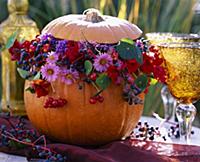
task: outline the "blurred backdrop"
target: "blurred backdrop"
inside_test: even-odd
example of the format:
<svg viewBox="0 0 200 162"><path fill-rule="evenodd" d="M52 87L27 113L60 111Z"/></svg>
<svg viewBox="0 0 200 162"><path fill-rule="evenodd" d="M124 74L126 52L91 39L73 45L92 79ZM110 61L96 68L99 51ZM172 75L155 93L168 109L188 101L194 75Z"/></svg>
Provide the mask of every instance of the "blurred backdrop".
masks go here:
<svg viewBox="0 0 200 162"><path fill-rule="evenodd" d="M200 33L200 0L29 0L30 5L29 10L29 16L34 20L35 20L40 30L50 21L58 17L66 14L77 13L82 14L85 9L90 8L95 8L99 9L102 13L115 16L126 19L133 23L137 24L145 33L150 32L168 32L191 33ZM145 103L144 115L151 115L152 111L156 112L163 115L163 105L160 96L161 84L157 84L150 87L149 92L146 96ZM7 5L7 0L0 0L0 23L8 16ZM198 113L194 124L200 127L200 103L197 102L196 105L198 109Z"/></svg>

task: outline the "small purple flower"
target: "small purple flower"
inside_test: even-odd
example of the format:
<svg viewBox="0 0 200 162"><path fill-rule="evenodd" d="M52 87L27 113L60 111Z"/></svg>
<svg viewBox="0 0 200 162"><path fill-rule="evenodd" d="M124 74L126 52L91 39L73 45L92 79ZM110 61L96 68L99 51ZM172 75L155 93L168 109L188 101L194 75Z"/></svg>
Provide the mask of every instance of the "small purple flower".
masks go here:
<svg viewBox="0 0 200 162"><path fill-rule="evenodd" d="M68 85L70 85L77 81L79 78L79 73L75 70L70 69L66 69L61 72L62 73L61 76L61 81Z"/></svg>
<svg viewBox="0 0 200 162"><path fill-rule="evenodd" d="M64 54L62 53L66 52L67 46L67 41L65 40L62 40L58 41L58 42L56 46L56 53L59 53Z"/></svg>
<svg viewBox="0 0 200 162"><path fill-rule="evenodd" d="M102 72L106 71L111 64L112 62L112 58L109 54L105 53L103 54L101 54L97 56L94 60L94 67L97 71Z"/></svg>
<svg viewBox="0 0 200 162"><path fill-rule="evenodd" d="M57 66L54 64L45 64L45 65L41 67L41 71L43 78L50 82L51 82L55 81L58 77L59 71L60 71L58 66Z"/></svg>
<svg viewBox="0 0 200 162"><path fill-rule="evenodd" d="M45 34L42 34L38 37L42 40L47 40L53 38L52 34L48 33L43 33Z"/></svg>
<svg viewBox="0 0 200 162"><path fill-rule="evenodd" d="M57 53L53 52L49 52L51 53L48 53L48 58L46 59L47 63L52 63L52 64L56 62L57 61L59 57Z"/></svg>

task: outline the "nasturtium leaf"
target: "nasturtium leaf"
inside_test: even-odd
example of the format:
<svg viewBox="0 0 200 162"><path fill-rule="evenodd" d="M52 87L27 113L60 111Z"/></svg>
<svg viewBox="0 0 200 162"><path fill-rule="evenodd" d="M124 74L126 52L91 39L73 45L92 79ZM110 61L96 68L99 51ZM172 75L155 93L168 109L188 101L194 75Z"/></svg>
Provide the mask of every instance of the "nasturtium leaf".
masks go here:
<svg viewBox="0 0 200 162"><path fill-rule="evenodd" d="M139 47L136 46L134 42L133 43L132 45L130 41L129 42L121 40L119 45L115 47L116 51L118 52L120 57L123 59L127 60L136 59L137 62L141 64L142 64L143 60L143 56L141 50L140 51Z"/></svg>
<svg viewBox="0 0 200 162"><path fill-rule="evenodd" d="M106 89L110 84L111 83L111 79L105 74L101 74L96 80L96 84L102 89Z"/></svg>
<svg viewBox="0 0 200 162"><path fill-rule="evenodd" d="M31 76L25 79L32 80L36 80L40 79L40 75L41 76L40 72L37 72L37 74L33 76Z"/></svg>
<svg viewBox="0 0 200 162"><path fill-rule="evenodd" d="M93 66L91 62L92 61L86 60L84 63L84 67L86 71L86 75L89 75L91 73Z"/></svg>
<svg viewBox="0 0 200 162"><path fill-rule="evenodd" d="M24 70L20 68L17 68L17 70L19 74L22 78L27 79L27 78L29 75L30 74L29 71Z"/></svg>
<svg viewBox="0 0 200 162"><path fill-rule="evenodd" d="M32 87L28 87L24 90L27 91L29 91L31 93L35 93L35 91Z"/></svg>
<svg viewBox="0 0 200 162"><path fill-rule="evenodd" d="M132 46L134 43L135 42L131 39L127 38L124 38L119 41L124 42L131 44Z"/></svg>
<svg viewBox="0 0 200 162"><path fill-rule="evenodd" d="M135 79L135 85L136 83L137 87L141 89L142 91L145 90L148 85L148 79L147 75L143 74L139 76Z"/></svg>
<svg viewBox="0 0 200 162"><path fill-rule="evenodd" d="M150 83L151 85L155 85L158 81L157 79L151 78Z"/></svg>
<svg viewBox="0 0 200 162"><path fill-rule="evenodd" d="M41 72L37 72L37 73L33 78L33 80L37 80L40 79L41 74L39 73Z"/></svg>
<svg viewBox="0 0 200 162"><path fill-rule="evenodd" d="M5 45L5 48L8 49L13 46L14 43L18 35L18 30L14 32L8 39Z"/></svg>

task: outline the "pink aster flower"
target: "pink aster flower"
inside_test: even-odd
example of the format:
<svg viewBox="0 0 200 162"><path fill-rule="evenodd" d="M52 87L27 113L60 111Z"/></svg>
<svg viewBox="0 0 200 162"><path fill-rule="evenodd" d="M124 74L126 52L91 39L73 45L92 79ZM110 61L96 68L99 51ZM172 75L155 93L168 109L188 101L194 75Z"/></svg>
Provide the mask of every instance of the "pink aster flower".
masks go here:
<svg viewBox="0 0 200 162"><path fill-rule="evenodd" d="M46 59L47 63L55 63L58 59L59 58L57 53L53 52L49 52L51 53L48 53L48 58Z"/></svg>
<svg viewBox="0 0 200 162"><path fill-rule="evenodd" d="M58 66L57 66L54 64L45 64L45 65L41 67L41 71L43 78L50 82L51 82L55 81L58 77L59 71L60 71Z"/></svg>
<svg viewBox="0 0 200 162"><path fill-rule="evenodd" d="M70 70L72 69L68 70L66 69L61 72L62 73L61 76L61 81L68 85L70 85L77 81L79 78L79 73L75 70Z"/></svg>
<svg viewBox="0 0 200 162"><path fill-rule="evenodd" d="M106 71L111 64L112 62L112 58L109 54L105 53L103 54L101 54L96 57L94 61L94 65L93 63L95 69L100 72L102 72Z"/></svg>

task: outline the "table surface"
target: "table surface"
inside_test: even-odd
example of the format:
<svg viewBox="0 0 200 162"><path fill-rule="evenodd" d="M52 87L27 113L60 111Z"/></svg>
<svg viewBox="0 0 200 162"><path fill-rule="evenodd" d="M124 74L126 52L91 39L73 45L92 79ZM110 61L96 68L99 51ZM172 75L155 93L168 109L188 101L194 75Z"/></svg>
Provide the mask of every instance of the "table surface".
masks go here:
<svg viewBox="0 0 200 162"><path fill-rule="evenodd" d="M25 157L11 155L3 153L0 152L0 162L28 162ZM200 146L200 138L199 133L200 135L200 130L199 128L193 127L192 131L193 129L195 133L195 134L191 136L191 139L190 144L193 145ZM154 126L158 126L160 123L161 122L157 119L150 117L146 117L142 116L140 120L143 122L147 121L150 125ZM184 142L179 140L180 139L173 139L167 138L167 141L166 142L170 143L185 144ZM161 130L163 134L167 133L167 131L166 131L171 125L167 123L166 122L163 126L163 128Z"/></svg>

